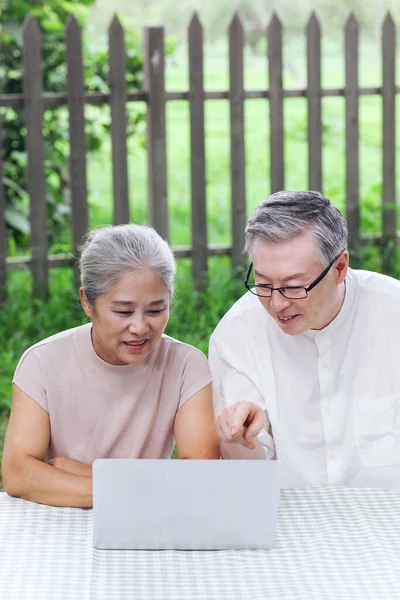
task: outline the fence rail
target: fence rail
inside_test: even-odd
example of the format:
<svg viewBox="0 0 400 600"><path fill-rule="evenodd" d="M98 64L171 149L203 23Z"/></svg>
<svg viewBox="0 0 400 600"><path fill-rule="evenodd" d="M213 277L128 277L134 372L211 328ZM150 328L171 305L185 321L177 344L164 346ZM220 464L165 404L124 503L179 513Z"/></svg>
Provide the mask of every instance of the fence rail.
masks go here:
<svg viewBox="0 0 400 600"><path fill-rule="evenodd" d="M41 55L41 33L36 19L28 15L23 30L23 57L24 73L22 94L0 94L0 107L23 109L26 129L26 148L28 160L28 190L30 201L31 257L8 257L5 233L5 198L1 180L2 168L0 155L0 297L6 298L7 271L29 267L33 274L35 295L48 296L48 269L57 266L75 266L76 251L88 226L84 106L108 104L111 109L114 224L130 221L126 128L126 106L128 102L145 102L147 106L148 194L149 221L164 238L168 239L169 226L168 219L166 133L166 101L188 101L190 110L192 246L173 248L177 257L191 257L193 277L199 288L204 287L207 277L207 257L218 255L230 255L234 266L241 265L246 211L244 106L247 99L265 99L269 101L270 129L271 192L285 188L284 153L284 98L305 97L308 105L308 184L310 189L322 190L322 148L323 144L321 103L323 97L344 97L346 128L346 214L349 225L350 246L355 250L362 245L386 245L393 253L400 239L396 229L395 140L395 99L400 89L395 83L396 29L390 13L386 15L382 27L382 86L360 88L358 79L359 29L357 19L351 13L345 24L345 87L321 88L321 27L317 17L313 12L306 28L307 54L307 87L303 89L283 89L282 24L277 15L273 15L266 32L268 47L269 88L265 90L244 90L244 31L239 16L235 14L228 29L229 51L229 91L205 91L203 77L203 27L195 14L188 29L189 67L189 91L167 92L165 88L164 28L160 27L145 27L145 91L135 92L127 91L124 30L116 16L109 27L109 93L85 93L82 58L82 31L76 19L71 15L65 30L67 77L65 93L50 93L42 90ZM48 255L42 125L44 111L65 105L69 112L72 255ZM204 101L222 99L230 102L231 165L231 221L232 243L224 245L207 244L205 135ZM382 235L368 237L360 231L359 168L359 98L366 95L382 96L382 156L383 176L382 199Z"/></svg>

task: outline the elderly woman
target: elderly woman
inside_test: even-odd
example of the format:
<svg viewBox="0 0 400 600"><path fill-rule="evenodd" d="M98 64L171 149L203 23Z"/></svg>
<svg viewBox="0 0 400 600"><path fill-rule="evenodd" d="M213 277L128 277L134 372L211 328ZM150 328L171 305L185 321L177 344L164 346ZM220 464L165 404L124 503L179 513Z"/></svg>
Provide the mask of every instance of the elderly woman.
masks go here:
<svg viewBox="0 0 400 600"><path fill-rule="evenodd" d="M2 470L5 490L11 495L54 506L88 507L92 505L92 462L99 457L170 458L175 440L179 459L219 459L219 446L213 423L211 377L206 359L200 351L163 334L168 321L176 267L170 248L152 228L130 224L106 227L89 233L83 248L80 264L82 286L80 292L81 304L91 323L61 332L30 347L21 358L14 374L12 409L4 447Z"/></svg>

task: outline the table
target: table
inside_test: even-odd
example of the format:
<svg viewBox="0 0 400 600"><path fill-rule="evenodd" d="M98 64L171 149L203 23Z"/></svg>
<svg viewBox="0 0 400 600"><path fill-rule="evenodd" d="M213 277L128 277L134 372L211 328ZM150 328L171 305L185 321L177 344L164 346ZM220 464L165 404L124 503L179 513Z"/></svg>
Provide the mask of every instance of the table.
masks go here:
<svg viewBox="0 0 400 600"><path fill-rule="evenodd" d="M282 490L275 548L270 551L101 551L92 549L92 511L87 509L57 508L44 506L0 494L0 599L5 600L111 600L115 599L172 600L296 600L367 600L400 599L400 494L383 490L332 488Z"/></svg>

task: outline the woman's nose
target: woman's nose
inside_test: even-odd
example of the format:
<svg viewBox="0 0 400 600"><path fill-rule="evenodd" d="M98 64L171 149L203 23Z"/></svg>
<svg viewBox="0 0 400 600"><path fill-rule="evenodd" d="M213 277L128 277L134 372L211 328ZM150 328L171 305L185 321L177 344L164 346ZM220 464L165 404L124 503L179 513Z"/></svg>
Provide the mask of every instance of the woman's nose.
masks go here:
<svg viewBox="0 0 400 600"><path fill-rule="evenodd" d="M129 331L137 336L140 336L145 334L148 330L148 325L145 319L142 315L134 315L129 325Z"/></svg>

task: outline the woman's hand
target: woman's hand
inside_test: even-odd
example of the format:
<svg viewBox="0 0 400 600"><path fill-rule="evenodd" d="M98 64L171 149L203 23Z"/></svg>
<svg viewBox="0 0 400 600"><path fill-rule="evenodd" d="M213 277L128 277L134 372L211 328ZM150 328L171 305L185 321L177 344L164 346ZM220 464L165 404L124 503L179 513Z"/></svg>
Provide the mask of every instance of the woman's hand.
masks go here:
<svg viewBox="0 0 400 600"><path fill-rule="evenodd" d="M92 467L86 464L76 460L63 456L58 456L60 457L55 457L48 462L53 467L61 470L71 474L87 477L92 477Z"/></svg>

